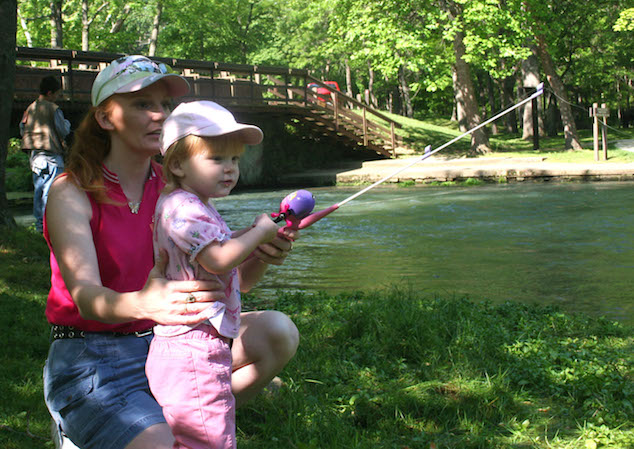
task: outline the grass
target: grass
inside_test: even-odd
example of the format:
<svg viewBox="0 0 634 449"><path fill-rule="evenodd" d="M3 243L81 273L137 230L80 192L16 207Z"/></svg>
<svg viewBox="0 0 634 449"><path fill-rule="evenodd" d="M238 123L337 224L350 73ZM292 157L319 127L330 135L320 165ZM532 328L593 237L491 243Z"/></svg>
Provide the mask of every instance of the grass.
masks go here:
<svg viewBox="0 0 634 449"><path fill-rule="evenodd" d="M384 290L330 295L321 293L279 294L274 302L266 305L247 295L245 305L271 306L292 316L303 337L297 355L281 375L286 385L277 394L263 395L238 411L238 446L244 449L269 448L403 448L626 448L634 446L633 369L634 329L601 318L565 314L554 308L509 303L502 305L472 302L464 298L421 296L402 285ZM49 419L43 400L41 373L48 346L48 327L43 316L49 275L46 246L40 235L29 229L3 230L0 234L0 318L4 331L0 337L0 447L8 449L53 448L48 438Z"/></svg>
<svg viewBox="0 0 634 449"><path fill-rule="evenodd" d="M630 447L634 444L631 369L632 331L607 320L563 314L555 309L510 303L499 306L456 298L422 297L402 287L383 291L329 295L281 295L275 306L291 314L304 336L299 353L283 374L288 386L276 397L263 399L240 411L238 420L243 448L287 447L306 448L517 448Z"/></svg>
<svg viewBox="0 0 634 449"><path fill-rule="evenodd" d="M48 264L48 248L41 235L33 230L19 228L15 230L2 229L0 236L0 327L4 330L0 337L0 424L0 447L7 449L45 448L54 446L48 441L49 415L43 403L42 380L42 370L48 347L49 327L44 316L44 308L49 286L50 272Z"/></svg>
<svg viewBox="0 0 634 449"><path fill-rule="evenodd" d="M501 134L489 136L492 152L481 157L489 158L494 157L545 157L550 162L588 163L594 162L593 139L592 131L587 129L579 129L578 134L584 150L570 151L564 148L564 139L561 133L555 137L540 137L540 150L534 151L532 139L526 140L515 134ZM422 121L391 114L385 114L397 121L403 126L399 133L408 147L413 149L416 154L423 154L426 145L432 145L432 150L462 134L458 129L456 123L444 118L432 118ZM634 153L616 149L613 141L627 139L634 139L634 129L630 128L608 129L608 161L625 163L634 162ZM470 137L465 137L437 154L441 156L455 158L464 156L470 148Z"/></svg>

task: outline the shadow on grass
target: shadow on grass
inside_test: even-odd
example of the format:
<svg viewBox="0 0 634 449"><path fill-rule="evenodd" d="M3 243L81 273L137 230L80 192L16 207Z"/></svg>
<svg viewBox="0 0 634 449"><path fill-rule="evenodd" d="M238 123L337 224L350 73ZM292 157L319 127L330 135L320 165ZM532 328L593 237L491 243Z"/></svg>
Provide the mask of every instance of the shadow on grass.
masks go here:
<svg viewBox="0 0 634 449"><path fill-rule="evenodd" d="M42 383L42 370L48 349L49 326L44 315L44 309L50 281L47 246L40 233L19 228L14 231L2 230L0 240L0 325L3 331L0 335L0 414L0 446L7 449L18 448L23 449L53 447L52 442L48 440L50 418L43 400Z"/></svg>

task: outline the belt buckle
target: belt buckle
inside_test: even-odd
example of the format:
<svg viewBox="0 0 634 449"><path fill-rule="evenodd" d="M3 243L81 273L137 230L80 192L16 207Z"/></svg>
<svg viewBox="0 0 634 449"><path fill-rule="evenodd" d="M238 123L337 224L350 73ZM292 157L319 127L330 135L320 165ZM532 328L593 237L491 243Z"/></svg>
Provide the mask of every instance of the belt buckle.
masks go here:
<svg viewBox="0 0 634 449"><path fill-rule="evenodd" d="M139 331L132 333L137 337L144 337L149 335L153 333L153 329L151 328L143 331Z"/></svg>

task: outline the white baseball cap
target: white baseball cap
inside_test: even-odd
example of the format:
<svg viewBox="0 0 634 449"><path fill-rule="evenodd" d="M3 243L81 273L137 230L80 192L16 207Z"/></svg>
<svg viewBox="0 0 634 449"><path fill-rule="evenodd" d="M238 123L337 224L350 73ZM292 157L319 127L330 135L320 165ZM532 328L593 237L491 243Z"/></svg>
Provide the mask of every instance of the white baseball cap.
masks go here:
<svg viewBox="0 0 634 449"><path fill-rule="evenodd" d="M252 125L237 123L232 113L217 103L210 101L194 101L179 104L164 122L160 139L161 151L163 155L173 143L189 135L204 137L211 137L224 135L232 133L236 133L244 144L254 145L260 143L263 139L263 133L259 127Z"/></svg>
<svg viewBox="0 0 634 449"><path fill-rule="evenodd" d="M126 93L138 91L160 80L165 80L170 96L175 97L182 96L189 92L189 83L181 76L172 72L170 67L162 63L155 62L145 56L133 55L114 60L98 74L93 84L91 92L91 98L93 106L97 106L109 97L116 93Z"/></svg>

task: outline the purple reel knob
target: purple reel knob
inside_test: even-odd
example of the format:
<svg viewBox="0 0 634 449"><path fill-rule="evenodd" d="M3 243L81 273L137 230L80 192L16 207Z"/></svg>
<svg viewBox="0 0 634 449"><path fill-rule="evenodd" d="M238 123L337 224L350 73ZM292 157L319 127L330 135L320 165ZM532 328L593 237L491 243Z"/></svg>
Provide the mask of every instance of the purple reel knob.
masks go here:
<svg viewBox="0 0 634 449"><path fill-rule="evenodd" d="M315 200L312 194L306 190L298 190L288 195L283 199L280 211L284 210L286 216L293 216L299 219L305 218L307 216L313 211L315 204Z"/></svg>

